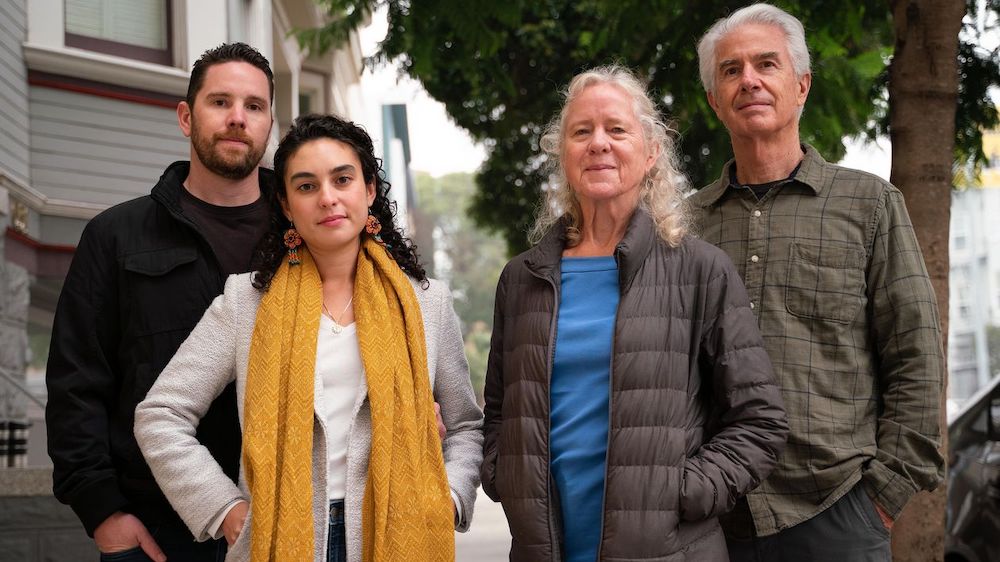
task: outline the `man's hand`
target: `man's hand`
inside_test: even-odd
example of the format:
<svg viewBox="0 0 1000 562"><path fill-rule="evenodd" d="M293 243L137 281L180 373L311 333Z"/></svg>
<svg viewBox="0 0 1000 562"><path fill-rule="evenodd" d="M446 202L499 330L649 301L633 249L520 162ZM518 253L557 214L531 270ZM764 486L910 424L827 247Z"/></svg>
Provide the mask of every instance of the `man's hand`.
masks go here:
<svg viewBox="0 0 1000 562"><path fill-rule="evenodd" d="M100 524L94 531L94 540L100 552L107 554L128 550L138 546L144 551L147 556L156 562L165 562L167 558L141 521L133 515L122 512L115 512Z"/></svg>
<svg viewBox="0 0 1000 562"><path fill-rule="evenodd" d="M222 529L226 540L229 546L233 545L240 535L248 512L249 504L245 501L241 501L232 507L225 517L222 524Z"/></svg>
<svg viewBox="0 0 1000 562"><path fill-rule="evenodd" d="M883 509L875 500L872 500L878 514L883 524L887 530L891 531L894 524L894 521L890 515L886 512Z"/></svg>
<svg viewBox="0 0 1000 562"><path fill-rule="evenodd" d="M447 431L440 413L441 412L439 403L435 402L434 407L436 419L437 428L440 440L444 440L446 436Z"/></svg>

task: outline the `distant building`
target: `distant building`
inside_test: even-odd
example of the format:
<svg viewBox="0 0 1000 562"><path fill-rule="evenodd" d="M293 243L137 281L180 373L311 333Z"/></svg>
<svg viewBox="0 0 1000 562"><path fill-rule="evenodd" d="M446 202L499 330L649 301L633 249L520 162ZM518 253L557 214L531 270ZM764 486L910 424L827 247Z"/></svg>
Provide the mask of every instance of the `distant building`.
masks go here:
<svg viewBox="0 0 1000 562"><path fill-rule="evenodd" d="M382 148L383 168L387 179L391 185L390 198L397 203L397 217L399 225L412 235L415 227L410 212L415 200L413 174L410 166L411 156L407 109L406 104L382 104Z"/></svg>
<svg viewBox="0 0 1000 562"><path fill-rule="evenodd" d="M188 142L179 131L175 110L186 91L191 64L206 50L225 42L243 41L256 47L272 62L276 82L272 144L300 112L334 112L356 121L365 120L359 83L363 59L355 33L344 46L321 56L304 57L290 31L324 24L326 16L313 0L9 0L0 6L0 230L0 393L0 419L32 419L30 464L46 463L40 404L27 399L24 389L44 403L44 368L54 308L65 273L86 221L107 207L147 193L170 162L188 158Z"/></svg>
<svg viewBox="0 0 1000 562"><path fill-rule="evenodd" d="M1000 132L993 132L984 137L984 149L990 160L980 179L980 185L953 191L952 198L950 236L950 279L948 358L949 376L949 399L959 402L971 396L1000 370L1000 365L990 365L990 327L1000 331L1000 223L996 222L1000 214Z"/></svg>

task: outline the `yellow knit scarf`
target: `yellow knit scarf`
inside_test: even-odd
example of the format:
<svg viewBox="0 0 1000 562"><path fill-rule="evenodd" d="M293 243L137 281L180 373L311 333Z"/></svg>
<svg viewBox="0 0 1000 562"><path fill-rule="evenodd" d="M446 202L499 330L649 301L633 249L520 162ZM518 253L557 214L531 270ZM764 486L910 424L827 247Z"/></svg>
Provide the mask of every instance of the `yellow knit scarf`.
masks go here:
<svg viewBox="0 0 1000 562"><path fill-rule="evenodd" d="M355 316L362 360L365 370L372 421L371 450L362 514L364 562L391 562L415 559L450 562L454 560L454 535L450 494L433 410L422 318L411 283L381 245L367 239L359 255L354 293ZM251 535L252 562L314 559L311 463L316 342L322 298L321 282L309 252L300 249L301 266L282 264L260 304L251 344L244 413L244 468L253 504Z"/></svg>

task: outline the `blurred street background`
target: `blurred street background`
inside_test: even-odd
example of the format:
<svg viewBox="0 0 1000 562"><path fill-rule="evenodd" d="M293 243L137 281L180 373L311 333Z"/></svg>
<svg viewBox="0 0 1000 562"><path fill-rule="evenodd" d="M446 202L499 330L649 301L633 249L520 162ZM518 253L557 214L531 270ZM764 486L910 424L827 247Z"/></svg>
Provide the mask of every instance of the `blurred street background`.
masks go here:
<svg viewBox="0 0 1000 562"><path fill-rule="evenodd" d="M456 562L503 562L507 560L510 546L510 538L507 522L499 504L491 501L480 489L475 509L475 513L471 529L466 533L456 533Z"/></svg>

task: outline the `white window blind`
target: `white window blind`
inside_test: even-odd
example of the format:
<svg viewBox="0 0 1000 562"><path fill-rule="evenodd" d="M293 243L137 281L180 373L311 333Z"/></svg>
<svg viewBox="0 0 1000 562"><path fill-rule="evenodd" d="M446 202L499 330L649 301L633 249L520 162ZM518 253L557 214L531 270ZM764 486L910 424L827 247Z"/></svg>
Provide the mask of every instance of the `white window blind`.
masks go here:
<svg viewBox="0 0 1000 562"><path fill-rule="evenodd" d="M65 26L66 32L84 36L153 49L166 49L168 45L168 25L167 2L163 0L66 0Z"/></svg>

